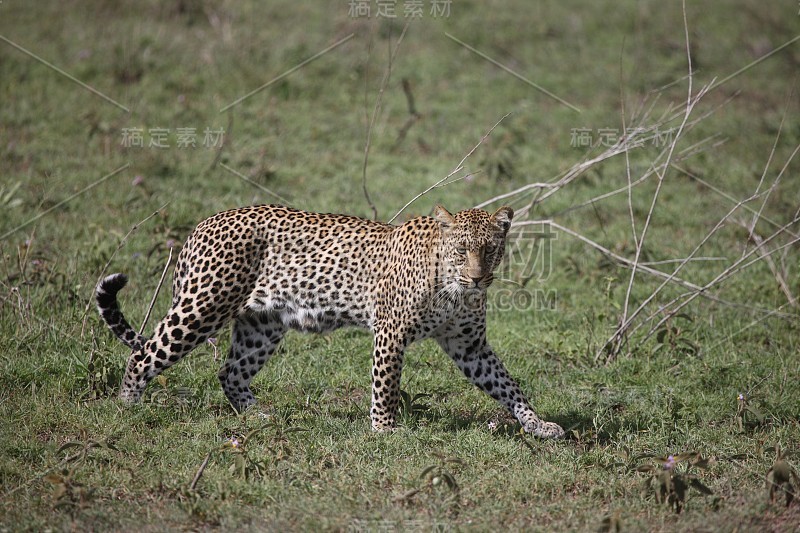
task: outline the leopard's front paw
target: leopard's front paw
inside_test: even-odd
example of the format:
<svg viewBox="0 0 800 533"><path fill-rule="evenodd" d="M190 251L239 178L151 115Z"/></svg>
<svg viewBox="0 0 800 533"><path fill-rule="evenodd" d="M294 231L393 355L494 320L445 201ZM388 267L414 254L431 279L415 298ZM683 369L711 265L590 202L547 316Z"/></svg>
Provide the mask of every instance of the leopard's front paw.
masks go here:
<svg viewBox="0 0 800 533"><path fill-rule="evenodd" d="M385 433L391 432L396 430L396 425L392 424L376 424L374 421L372 424L372 429L374 432Z"/></svg>
<svg viewBox="0 0 800 533"><path fill-rule="evenodd" d="M565 436L565 432L563 428L556 423L539 420L534 421L536 422L531 422L523 426L525 432L530 433L539 438L560 439Z"/></svg>
<svg viewBox="0 0 800 533"><path fill-rule="evenodd" d="M371 427L374 432L390 432L396 430L396 418L378 413L378 414L373 413L371 420Z"/></svg>

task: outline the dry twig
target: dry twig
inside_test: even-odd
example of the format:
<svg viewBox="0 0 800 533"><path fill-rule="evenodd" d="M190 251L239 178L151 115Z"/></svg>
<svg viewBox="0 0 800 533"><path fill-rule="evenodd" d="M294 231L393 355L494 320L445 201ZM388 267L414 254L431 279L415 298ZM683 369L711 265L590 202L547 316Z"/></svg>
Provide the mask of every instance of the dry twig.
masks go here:
<svg viewBox="0 0 800 533"><path fill-rule="evenodd" d="M106 271L116 255L124 246L128 238L140 227L158 214L170 204L167 202L158 209L140 221L133 225L120 241L106 263L101 270L99 275L95 283L92 288L93 289L83 313L81 332L81 338L83 338L89 310L93 307L94 299L94 288L105 275Z"/></svg>
<svg viewBox="0 0 800 533"><path fill-rule="evenodd" d="M384 73L376 100L372 115L369 121L367 129L364 154L364 160L362 170L362 188L365 198L373 213L373 219L377 220L378 216L377 208L369 195L367 184L367 170L372 132L381 106L382 98L391 75L394 61L410 24L410 18L404 26L396 44L394 48L390 53L387 67Z"/></svg>
<svg viewBox="0 0 800 533"><path fill-rule="evenodd" d="M511 113L507 113L490 128L473 148L466 154L455 168L447 175L415 196L404 205L387 223L391 223L404 211L413 203L436 188L441 187L475 174L469 174L450 181L448 181L451 177L464 169L464 164L469 157L478 149L500 123L508 117Z"/></svg>

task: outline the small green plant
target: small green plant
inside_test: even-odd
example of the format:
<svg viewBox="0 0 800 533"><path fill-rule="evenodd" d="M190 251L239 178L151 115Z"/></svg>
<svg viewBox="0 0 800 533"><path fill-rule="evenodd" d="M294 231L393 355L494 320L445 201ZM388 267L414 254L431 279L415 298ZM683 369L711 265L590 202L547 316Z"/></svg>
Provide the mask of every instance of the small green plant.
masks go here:
<svg viewBox="0 0 800 533"><path fill-rule="evenodd" d="M53 487L52 497L54 502L53 505L54 509L61 509L71 511L86 507L93 496L94 490L75 480L74 474L74 470L63 468L58 473L54 472L49 474L44 477L45 481L49 482Z"/></svg>
<svg viewBox="0 0 800 533"><path fill-rule="evenodd" d="M416 420L421 414L429 411L431 407L427 404L422 402L425 398L431 398L430 394L421 393L412 395L402 389L400 392L400 404L399 408L400 416L405 422Z"/></svg>
<svg viewBox="0 0 800 533"><path fill-rule="evenodd" d="M766 478L766 484L768 491L769 501L773 502L778 494L782 492L785 496L787 508L791 503L800 484L800 476L797 471L786 459L779 445L775 446L776 457L775 461L767 473Z"/></svg>
<svg viewBox="0 0 800 533"><path fill-rule="evenodd" d="M57 454L60 455L72 449L78 449L73 453L65 456L58 465L65 465L59 469L44 476L44 480L50 483L53 487L54 508L74 511L87 505L93 496L95 490L76 480L76 473L77 465L85 461L94 449L103 449L119 451L109 439L101 440L89 439L83 430L80 440L69 441L65 443L58 449ZM69 463L72 467L66 467Z"/></svg>
<svg viewBox="0 0 800 533"><path fill-rule="evenodd" d="M735 420L738 427L741 432L744 432L746 427L760 425L764 423L765 419L764 415L752 405L751 399L748 394L739 393L737 397L737 412L735 416Z"/></svg>
<svg viewBox="0 0 800 533"><path fill-rule="evenodd" d="M240 438L235 436L231 438L222 445L221 450L234 454L234 459L229 468L230 473L235 475L242 479L246 480L263 477L266 473L268 464L266 459L257 457L255 453L251 452L248 446L256 435L263 431L263 427L251 431Z"/></svg>
<svg viewBox="0 0 800 533"><path fill-rule="evenodd" d="M78 370L80 381L84 383L85 389L81 397L84 400L95 400L109 396L115 391L122 378L122 367L118 362L118 358L100 349L97 345L95 334L91 335L92 345L86 360L78 356L75 352L71 352L72 361Z"/></svg>
<svg viewBox="0 0 800 533"><path fill-rule="evenodd" d="M156 381L160 386L160 388L154 388L146 399L146 402L156 405L173 409L177 407L180 411L185 412L191 407L192 401L196 399L195 391L187 387L169 387L169 378L163 374L157 376Z"/></svg>
<svg viewBox="0 0 800 533"><path fill-rule="evenodd" d="M701 482L698 474L691 471L695 468L706 469L712 460L703 458L697 453L690 452L664 457L654 457L648 454L639 456L639 459L652 457L655 463L642 464L636 467L636 471L648 474L645 483L645 488L648 492L653 489L653 481L656 481L655 494L656 500L659 504L663 503L674 509L676 513L680 513L685 504L689 489L693 488L702 494L710 495L714 492ZM679 467L681 463L686 465L684 469Z"/></svg>
<svg viewBox="0 0 800 533"><path fill-rule="evenodd" d="M409 501L419 494L425 494L429 497L434 497L443 498L447 500L456 501L458 498L460 488L451 469L454 465L463 467L464 463L460 458L454 457L447 457L438 453L434 453L437 461L423 469L417 478L422 485L409 491L396 498L396 501Z"/></svg>
<svg viewBox="0 0 800 533"><path fill-rule="evenodd" d="M693 323L693 319L688 315L684 313L680 313L669 320L656 332L656 338L657 344L654 351L657 351L663 348L669 348L673 351L677 351L686 355L695 356L699 351L699 346L687 337L688 330L677 325L677 319L681 319L689 323Z"/></svg>
<svg viewBox="0 0 800 533"><path fill-rule="evenodd" d="M221 451L234 454L234 462L229 468L230 472L245 480L263 477L266 473L269 463L269 459L276 461L282 460L291 455L291 444L288 438L290 434L307 431L305 428L289 425L291 421L291 414L283 413L278 421L267 423L256 429L252 430L240 438L236 436L232 437L222 445ZM263 434L270 431L269 446L269 458L262 458L258 452L251 450L252 443L257 435Z"/></svg>
<svg viewBox="0 0 800 533"><path fill-rule="evenodd" d="M93 450L98 449L103 449L119 451L111 439L97 440L88 438L85 429L81 434L81 440L69 441L65 443L58 449L57 453L61 454L66 451L75 448L79 449L74 453L62 459L62 463L81 462L85 461Z"/></svg>

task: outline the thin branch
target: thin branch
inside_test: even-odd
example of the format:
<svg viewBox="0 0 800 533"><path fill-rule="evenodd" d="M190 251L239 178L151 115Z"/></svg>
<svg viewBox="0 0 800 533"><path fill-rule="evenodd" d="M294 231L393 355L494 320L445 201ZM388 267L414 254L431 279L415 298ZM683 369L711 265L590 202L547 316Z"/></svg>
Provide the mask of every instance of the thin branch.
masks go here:
<svg viewBox="0 0 800 533"><path fill-rule="evenodd" d="M411 83L406 77L401 80L403 90L406 97L409 115L406 121L400 129L394 145L391 151L394 152L398 149L405 139L410 129L422 116L416 109L414 98L411 88Z"/></svg>
<svg viewBox="0 0 800 533"><path fill-rule="evenodd" d="M114 258L117 254L124 246L128 238L144 224L158 214L169 205L169 201L155 211L140 221L133 225L120 241L106 263L101 270L93 288L92 293L88 300L82 316L82 324L80 337L83 338L88 315L89 311L93 304L94 300L94 287L101 281Z"/></svg>
<svg viewBox="0 0 800 533"><path fill-rule="evenodd" d="M678 277L650 267L640 262L639 267L640 271L662 279L669 279L670 283L676 284L690 290L692 294L698 293L705 298L715 303L762 313L772 312L771 310L730 301L718 297L707 292L705 288ZM541 220L539 221L531 221L515 222L511 229L522 226L547 224L575 238L600 252L620 265L627 268L631 268L633 264L632 260L617 254L596 242L570 229L551 220Z"/></svg>
<svg viewBox="0 0 800 533"><path fill-rule="evenodd" d="M149 306L141 326L139 330L142 335L144 335L144 330L149 319L159 293L172 260L173 252L172 246L169 250L169 255L156 288L153 295Z"/></svg>
<svg viewBox="0 0 800 533"><path fill-rule="evenodd" d="M624 153L625 157L625 162L627 185L627 199L629 215L634 246L638 248L639 244L633 207L632 194L632 183L629 148L626 144ZM620 95L620 102L622 130L627 137L628 134L626 119L625 97L624 88L623 53L624 51L624 39L621 47L619 61Z"/></svg>
<svg viewBox="0 0 800 533"><path fill-rule="evenodd" d="M656 166L650 166L650 168L634 181L629 184L614 190L601 194L581 203L564 209L550 215L552 217L564 215L569 213L597 203L608 198L622 193L629 192L631 188L639 185L656 173ZM693 150L698 146L703 144L716 136L710 136L695 144L681 151L677 156L673 156L672 167L684 172L681 167L676 166L675 162L681 162L699 153L699 150ZM655 161L661 158L660 154ZM737 200L733 199L734 203ZM716 144L711 147L717 146Z"/></svg>
<svg viewBox="0 0 800 533"><path fill-rule="evenodd" d="M190 491L195 491L198 483L204 471L208 464L211 457L210 451L205 457L194 477L191 482L189 488Z"/></svg>
<svg viewBox="0 0 800 533"><path fill-rule="evenodd" d="M713 345L707 348L707 352L712 352L715 348L727 340L731 339L737 335L747 330L765 320L775 315L780 315L783 308L789 305L788 302L775 309L768 313L763 316L756 319L746 326L727 336L726 338L719 341ZM796 314L792 316L796 318Z"/></svg>
<svg viewBox="0 0 800 533"><path fill-rule="evenodd" d="M499 124L508 117L512 113L508 112L502 117L487 131L473 148L466 154L455 168L446 176L415 196L404 205L387 223L391 223L414 202L434 189L445 185L449 178L463 170L465 161L480 147Z"/></svg>
<svg viewBox="0 0 800 533"><path fill-rule="evenodd" d="M794 307L798 307L798 302L796 296L793 295L784 275L778 268L774 260L770 255L761 251L758 253L766 262L781 290L785 295L789 303ZM762 248L763 238L757 233L751 232L750 236L752 240L760 251ZM749 229L745 224L745 229Z"/></svg>
<svg viewBox="0 0 800 533"><path fill-rule="evenodd" d="M690 178L700 183L712 191L734 203L738 202L734 197L693 173L683 167L673 164L673 167ZM774 227L780 227L780 224L761 214L760 219L768 223ZM742 205L742 208L754 214L759 213L754 209L747 205ZM787 230L787 233L795 237L799 235L791 231Z"/></svg>
<svg viewBox="0 0 800 533"><path fill-rule="evenodd" d="M365 198L373 213L373 219L378 220L378 212L376 207L369 194L367 184L367 170L371 141L371 137L375 122L381 106L382 98L391 75L394 61L412 19L409 19L404 26L394 48L390 53L387 67L384 73L376 100L372 115L368 125L364 153L364 160L362 170L362 188Z"/></svg>
<svg viewBox="0 0 800 533"><path fill-rule="evenodd" d="M671 107L654 122L646 124L652 112L651 107L633 128L615 144L594 157L587 157L550 181L527 184L509 192L497 196L481 203L476 207L483 208L497 201L531 194L536 196L530 205L516 211L515 218L520 219L528 215L533 205L543 202L560 191L564 187L582 175L592 167L634 148L641 148L650 142L655 143L659 137L658 131L667 124L681 117L681 114L673 114ZM671 161L681 161L703 151L717 135L713 135L705 138L673 155ZM661 160L668 155L670 146L666 146L652 162L646 175L631 184L638 185L658 169ZM686 123L684 129L684 134L706 118L731 101L731 97L700 116ZM568 208L563 213L592 204L593 202L629 190L625 187L602 195L581 205ZM710 144L712 148L722 142Z"/></svg>
<svg viewBox="0 0 800 533"><path fill-rule="evenodd" d="M687 257L685 258L680 258L656 261L646 262L640 262L640 265L644 265L651 266L669 264L688 262L702 262L721 261L725 261L729 259L726 257Z"/></svg>
<svg viewBox="0 0 800 533"><path fill-rule="evenodd" d="M611 345L621 338L621 335L626 333L635 319L656 297L672 278L676 276L683 268L717 232L741 206L757 197L759 195L753 195L739 202L729 210L693 249L688 256L684 258L667 278L634 310L628 318L624 316L625 320L621 320L620 324L615 332L598 351L595 356L597 360L610 344Z"/></svg>
<svg viewBox="0 0 800 533"><path fill-rule="evenodd" d="M685 0L682 0L682 7L686 52L688 68L688 82L686 102L683 119L672 142L661 172L656 171L658 180L648 213L644 223L641 235L637 242L633 265L625 295L620 325L612 339L613 345L611 355L615 355L626 332L629 321L628 315L631 295L636 274L642 251L664 180L670 164L675 147L681 136L690 115L696 103L711 86L706 86L695 98L693 94L693 72L689 36L688 23L686 12ZM600 351L597 352L595 362L599 359ZM609 345L608 341L603 348Z"/></svg>
<svg viewBox="0 0 800 533"><path fill-rule="evenodd" d="M787 243L767 252L762 253L756 258L747 262L745 260L757 253L776 237L784 233L786 229L800 221L800 216L796 216L794 219L765 239L752 250L724 270L715 278L702 287L701 291L694 293L674 309L663 317L656 325L652 327L650 332L645 339L646 340L667 321L678 313L699 295L737 274L774 253L792 245L800 241L800 237L794 238Z"/></svg>

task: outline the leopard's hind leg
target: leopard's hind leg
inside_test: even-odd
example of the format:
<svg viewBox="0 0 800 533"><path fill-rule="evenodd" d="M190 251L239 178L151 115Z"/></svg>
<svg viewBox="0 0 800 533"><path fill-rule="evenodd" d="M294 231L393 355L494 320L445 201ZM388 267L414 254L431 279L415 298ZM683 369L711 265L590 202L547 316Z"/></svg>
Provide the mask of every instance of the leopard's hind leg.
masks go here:
<svg viewBox="0 0 800 533"><path fill-rule="evenodd" d="M254 376L274 353L286 331L286 327L275 314L248 313L238 316L234 324L229 354L225 363L218 373L218 377L226 396L233 407L240 412L256 402L249 386Z"/></svg>
<svg viewBox="0 0 800 533"><path fill-rule="evenodd" d="M205 341L230 320L232 313L216 306L209 306L205 308L194 308L190 307L173 307L157 326L153 337L146 341L141 349L132 352L128 361L120 392L120 398L131 403L139 400L148 383L162 372L176 363L192 350Z"/></svg>

